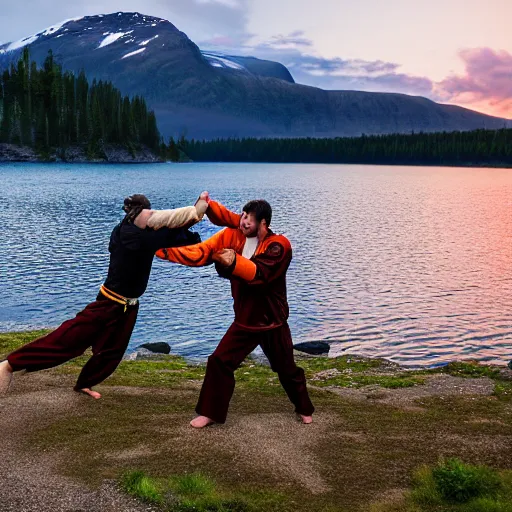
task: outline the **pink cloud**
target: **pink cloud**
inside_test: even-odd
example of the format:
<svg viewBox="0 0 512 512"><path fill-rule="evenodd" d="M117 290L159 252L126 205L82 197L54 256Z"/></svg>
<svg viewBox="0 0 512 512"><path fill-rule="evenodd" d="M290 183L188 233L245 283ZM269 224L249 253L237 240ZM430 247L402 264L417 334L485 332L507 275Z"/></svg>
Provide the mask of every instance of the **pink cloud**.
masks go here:
<svg viewBox="0 0 512 512"><path fill-rule="evenodd" d="M435 85L435 93L439 101L455 103L479 110L483 110L487 113L503 117L512 118L512 55L506 51L496 51L489 48L463 49L459 54L465 64L465 75L451 75Z"/></svg>

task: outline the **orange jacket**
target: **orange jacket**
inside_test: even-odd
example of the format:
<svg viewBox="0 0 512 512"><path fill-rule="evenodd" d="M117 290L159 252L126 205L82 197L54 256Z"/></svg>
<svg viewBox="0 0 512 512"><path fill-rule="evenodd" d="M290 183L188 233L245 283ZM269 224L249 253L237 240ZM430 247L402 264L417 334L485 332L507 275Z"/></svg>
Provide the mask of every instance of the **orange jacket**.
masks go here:
<svg viewBox="0 0 512 512"><path fill-rule="evenodd" d="M238 228L241 216L230 211L216 201L210 201L206 214L213 223L220 226L229 226L202 243L185 247L161 249L156 254L159 258L193 267L213 264L212 256L216 251L226 248L234 249L236 255L234 263L229 269L216 264L217 272L223 277L230 279L234 301L235 323L246 330L264 330L278 327L287 321L289 313L286 292L286 273L292 258L291 244L286 237L269 232L268 236L260 242L253 257L249 259L243 257L242 253L246 238Z"/></svg>

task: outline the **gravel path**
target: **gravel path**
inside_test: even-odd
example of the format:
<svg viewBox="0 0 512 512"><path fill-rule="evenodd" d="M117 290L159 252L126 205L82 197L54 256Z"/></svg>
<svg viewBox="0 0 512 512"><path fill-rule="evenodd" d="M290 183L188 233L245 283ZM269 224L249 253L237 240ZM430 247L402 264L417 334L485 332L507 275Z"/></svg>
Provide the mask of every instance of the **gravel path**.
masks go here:
<svg viewBox="0 0 512 512"><path fill-rule="evenodd" d="M60 475L54 470L57 460L44 453L28 453L24 441L34 427L43 428L59 415L73 413L80 407L80 401L87 398L71 392L69 386L55 387L59 382L53 375L50 380L44 373L36 375L32 374L29 379L16 378L15 388L6 396L0 398L0 428L1 450L0 479L0 511L5 512L133 512L151 511L151 507L141 505L118 490L114 482L105 481L99 489L88 489L82 484Z"/></svg>

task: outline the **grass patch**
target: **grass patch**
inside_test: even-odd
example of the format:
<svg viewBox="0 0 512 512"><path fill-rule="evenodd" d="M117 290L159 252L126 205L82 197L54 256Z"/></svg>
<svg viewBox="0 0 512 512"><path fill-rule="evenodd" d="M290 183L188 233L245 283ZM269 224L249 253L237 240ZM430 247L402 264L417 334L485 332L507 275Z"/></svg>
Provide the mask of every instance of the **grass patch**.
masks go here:
<svg viewBox="0 0 512 512"><path fill-rule="evenodd" d="M423 465L414 471L412 481L412 489L399 501L392 503L383 502L374 504L371 508L371 512L512 512L512 471L498 471L487 466L467 464L456 458L441 459L435 466Z"/></svg>
<svg viewBox="0 0 512 512"><path fill-rule="evenodd" d="M328 369L336 369L340 371L348 370L359 373L380 368L384 364L388 364L385 361L377 359L360 358L355 356L342 356L337 358L319 357L299 357L300 365L305 371L307 375L311 375L320 371Z"/></svg>
<svg viewBox="0 0 512 512"><path fill-rule="evenodd" d="M437 510L475 512L507 512L512 511L512 490L511 471L500 472L485 465L475 465L467 464L456 458L441 459L437 465L432 468L424 466L416 471L413 481L413 489L409 496L410 504L421 506L420 510L431 511Z"/></svg>
<svg viewBox="0 0 512 512"><path fill-rule="evenodd" d="M173 491L179 496L191 498L197 497L210 496L215 493L215 484L210 478L198 473L172 477L170 480L170 485Z"/></svg>
<svg viewBox="0 0 512 512"><path fill-rule="evenodd" d="M508 402L512 402L512 381L503 381L505 380L496 382L494 392L494 396L496 396L499 400Z"/></svg>
<svg viewBox="0 0 512 512"><path fill-rule="evenodd" d="M297 364L304 369L307 380L316 386L323 387L331 386L357 388L372 385L378 385L385 388L405 388L423 384L425 380L424 372L415 373L398 371L391 375L387 366L387 373L379 373L383 365L388 363L379 360L362 359L351 356L343 356L338 358L317 357L313 358L298 358ZM248 389L257 389L268 394L279 393L281 388L277 375L268 366L252 362L248 359L236 373L237 386Z"/></svg>
<svg viewBox="0 0 512 512"><path fill-rule="evenodd" d="M421 506L430 506L437 505L442 502L442 498L437 486L430 467L426 466L422 466L416 470L413 475L413 489L410 494L410 497L412 502Z"/></svg>
<svg viewBox="0 0 512 512"><path fill-rule="evenodd" d="M122 476L120 482L121 487L128 493L144 502L160 505L161 509L167 512L240 512L279 511L284 498L279 493L243 491L227 492L223 490L209 477L201 473L194 473L182 475L176 475L166 479L149 477L143 471L129 471Z"/></svg>
<svg viewBox="0 0 512 512"><path fill-rule="evenodd" d="M493 498L495 499L502 486L501 478L496 471L485 466L478 466L466 464L456 458L452 458L442 462L432 470L432 476L436 487L443 499L449 502L461 503L465 503L474 498Z"/></svg>
<svg viewBox="0 0 512 512"><path fill-rule="evenodd" d="M161 492L160 487L155 481L147 476L141 471L131 471L124 474L121 479L121 487L129 494L137 498L146 503L160 504L163 500L162 492Z"/></svg>
<svg viewBox="0 0 512 512"><path fill-rule="evenodd" d="M386 388L405 388L423 384L425 380L425 372L400 371L398 366L383 360L362 358L354 356L342 356L337 358L317 357L299 358L298 363L305 371L307 379L311 381L315 386L324 387L330 386L356 388L372 385L377 385Z"/></svg>
<svg viewBox="0 0 512 512"><path fill-rule="evenodd" d="M188 365L183 358L176 356L164 356L156 360L146 360L124 361L119 365L115 373L103 384L110 385L148 387L171 387L175 385L179 382L194 381L200 381L204 378L205 370L205 365Z"/></svg>
<svg viewBox="0 0 512 512"><path fill-rule="evenodd" d="M313 380L314 384L321 387L332 386L340 387L359 388L365 386L378 386L391 389L404 388L411 387L424 384L426 378L413 376L407 374L387 375L359 375L341 375L319 380Z"/></svg>
<svg viewBox="0 0 512 512"><path fill-rule="evenodd" d="M498 368L480 364L474 360L469 362L452 362L447 365L430 371L434 373L443 373L458 377L471 378L487 377L493 379L499 378L500 373Z"/></svg>
<svg viewBox="0 0 512 512"><path fill-rule="evenodd" d="M4 333L0 333L0 359L5 357L13 351L26 344L52 331L50 330L39 330L35 331L17 332Z"/></svg>
<svg viewBox="0 0 512 512"><path fill-rule="evenodd" d="M349 355L336 358L318 357L305 357L298 355L298 364L304 369L307 379L316 386L323 387L333 386L337 387L358 388L365 386L378 386L392 389L412 387L424 384L427 377L431 375L441 373L470 378L489 377L496 381L495 396L504 401L512 399L512 384L500 378L499 369L474 362L455 362L440 368L428 370L404 371L394 364L384 360L372 359ZM161 355L154 360L123 361L112 376L103 385L151 387L174 387L178 382L202 381L206 369L204 364L189 364L181 357L173 355ZM237 387L248 390L256 389L267 395L276 395L282 392L277 375L267 366L247 359L236 373ZM49 332L49 330L34 331L0 334L0 356L5 356L13 350ZM88 350L84 355L58 367L54 371L61 374L74 375L79 373L91 354Z"/></svg>

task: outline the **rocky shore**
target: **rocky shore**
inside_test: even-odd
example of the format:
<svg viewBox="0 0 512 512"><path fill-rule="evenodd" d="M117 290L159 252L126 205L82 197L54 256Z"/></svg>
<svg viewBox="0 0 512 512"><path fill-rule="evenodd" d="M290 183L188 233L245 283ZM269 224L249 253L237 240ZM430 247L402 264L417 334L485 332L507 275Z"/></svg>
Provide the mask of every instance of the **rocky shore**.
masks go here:
<svg viewBox="0 0 512 512"><path fill-rule="evenodd" d="M53 150L49 155L40 155L32 148L25 146L21 146L10 144L0 143L0 162L24 162L37 163L56 162L79 163L161 163L162 159L156 155L147 147L143 147L137 150L131 151L125 147L117 145L106 145L93 157L87 154L86 148L77 146Z"/></svg>

